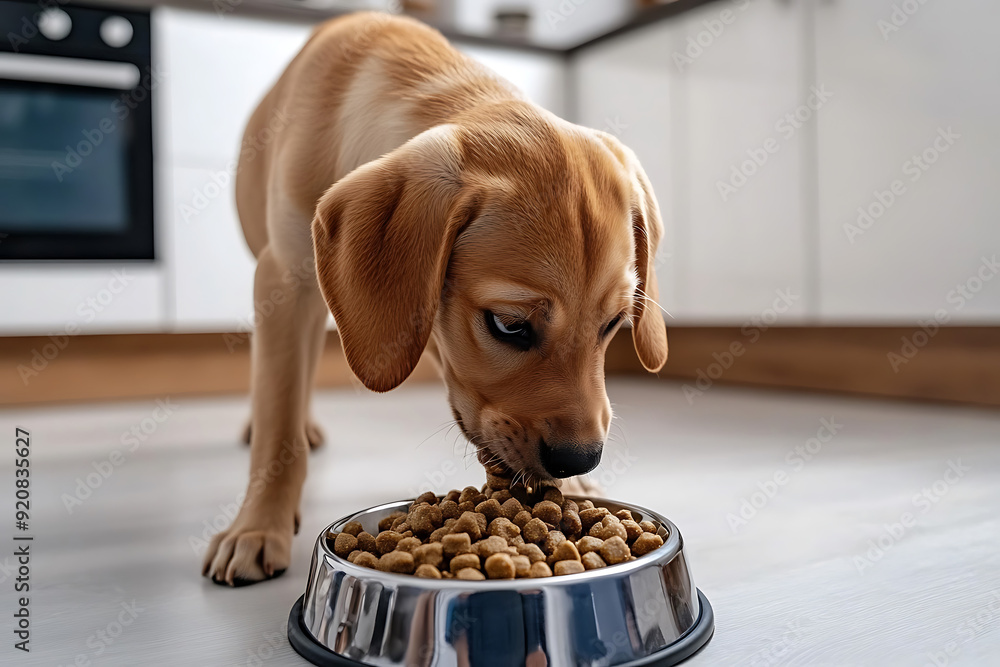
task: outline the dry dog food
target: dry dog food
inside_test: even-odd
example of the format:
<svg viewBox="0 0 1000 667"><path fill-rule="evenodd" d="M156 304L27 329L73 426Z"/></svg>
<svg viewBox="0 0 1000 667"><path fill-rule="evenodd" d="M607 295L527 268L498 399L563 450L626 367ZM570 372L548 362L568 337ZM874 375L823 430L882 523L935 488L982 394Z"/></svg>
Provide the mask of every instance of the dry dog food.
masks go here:
<svg viewBox="0 0 1000 667"><path fill-rule="evenodd" d="M337 555L359 565L387 572L410 574L426 578L453 578L469 580L531 578L557 576L583 572L629 561L661 547L665 543L658 533L659 526L650 520L636 521L629 509L613 512L588 500L578 502L564 497L557 487L542 487L533 491L492 471L484 488L467 487L439 497L428 491L417 498L405 512L396 512L380 520L375 536L365 531L359 521L348 522L340 533L326 535L330 547Z"/></svg>

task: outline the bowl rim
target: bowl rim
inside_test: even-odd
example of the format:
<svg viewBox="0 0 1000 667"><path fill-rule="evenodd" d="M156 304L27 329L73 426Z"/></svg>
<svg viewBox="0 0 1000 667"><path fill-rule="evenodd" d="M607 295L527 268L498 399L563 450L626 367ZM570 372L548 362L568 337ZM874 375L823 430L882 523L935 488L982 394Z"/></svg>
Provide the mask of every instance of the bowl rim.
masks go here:
<svg viewBox="0 0 1000 667"><path fill-rule="evenodd" d="M415 499L395 501L366 508L336 520L325 527L317 538L317 546L321 555L335 564L337 569L360 579L382 581L435 590L460 590L468 592L476 592L482 590L529 590L543 585L548 588L552 586L571 586L618 575L626 575L645 568L652 564L671 562L682 551L683 540L677 527L673 522L658 513L638 505L605 498L565 496L572 500L586 499L596 503L608 503L629 509L633 509L659 522L669 532L662 546L632 561L572 574L547 577L531 577L516 579L477 580L437 579L417 577L411 574L391 573L357 565L336 555L328 546L326 536L334 526L345 524L362 515L382 510L388 510L412 503ZM539 582L535 586L530 582Z"/></svg>

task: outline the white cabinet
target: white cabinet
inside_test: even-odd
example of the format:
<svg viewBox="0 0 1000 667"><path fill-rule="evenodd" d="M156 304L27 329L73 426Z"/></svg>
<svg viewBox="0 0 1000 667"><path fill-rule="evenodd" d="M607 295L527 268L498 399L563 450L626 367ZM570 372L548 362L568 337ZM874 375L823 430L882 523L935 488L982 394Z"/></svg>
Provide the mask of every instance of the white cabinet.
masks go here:
<svg viewBox="0 0 1000 667"><path fill-rule="evenodd" d="M573 67L579 123L612 132L635 151L650 176L663 213L666 237L658 258L661 302L679 322L742 322L769 310L780 298L783 325L800 321L809 308L808 223L804 190L806 141L817 103L801 79L804 48L802 7L777 0L712 3L698 10L590 47L577 56Z"/></svg>
<svg viewBox="0 0 1000 667"><path fill-rule="evenodd" d="M818 149L821 258L821 312L825 322L913 322L943 310L951 323L1000 323L1000 278L988 261L1000 253L1000 191L997 187L997 157L1000 153L1000 41L995 37L1000 8L993 0L958 0L951 2L900 2L896 0L837 0L817 3L815 22L818 76L837 96L820 120Z"/></svg>

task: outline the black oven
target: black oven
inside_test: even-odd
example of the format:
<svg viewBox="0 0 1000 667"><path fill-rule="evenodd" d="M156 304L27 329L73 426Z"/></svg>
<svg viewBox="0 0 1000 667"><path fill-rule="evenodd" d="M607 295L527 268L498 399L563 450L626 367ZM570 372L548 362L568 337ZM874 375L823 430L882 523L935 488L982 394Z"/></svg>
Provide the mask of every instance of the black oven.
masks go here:
<svg viewBox="0 0 1000 667"><path fill-rule="evenodd" d="M154 260L152 99L161 75L151 67L150 13L62 4L53 0L30 2L0 0L0 260Z"/></svg>

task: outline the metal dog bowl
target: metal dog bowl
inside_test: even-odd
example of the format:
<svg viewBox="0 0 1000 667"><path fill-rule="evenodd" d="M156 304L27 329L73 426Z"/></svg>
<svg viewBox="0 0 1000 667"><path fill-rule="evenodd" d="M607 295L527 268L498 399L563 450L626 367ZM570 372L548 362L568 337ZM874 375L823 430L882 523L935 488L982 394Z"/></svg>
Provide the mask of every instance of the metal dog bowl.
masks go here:
<svg viewBox="0 0 1000 667"><path fill-rule="evenodd" d="M514 667L527 664L559 667L566 665L621 666L677 664L695 653L710 640L714 630L713 612L706 598L695 586L685 559L681 534L670 520L643 508L607 500L594 501L612 511L625 509L659 524L664 546L633 561L576 574L545 578L475 581L423 579L410 575L386 573L356 565L334 555L325 538L327 530L339 532L348 521L358 520L370 534L377 534L377 521L396 510L406 511L409 501L378 506L338 520L321 533L315 547L306 591L291 610L288 626L289 642L298 653L316 665L333 665Z"/></svg>

